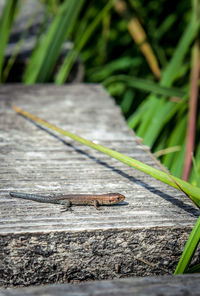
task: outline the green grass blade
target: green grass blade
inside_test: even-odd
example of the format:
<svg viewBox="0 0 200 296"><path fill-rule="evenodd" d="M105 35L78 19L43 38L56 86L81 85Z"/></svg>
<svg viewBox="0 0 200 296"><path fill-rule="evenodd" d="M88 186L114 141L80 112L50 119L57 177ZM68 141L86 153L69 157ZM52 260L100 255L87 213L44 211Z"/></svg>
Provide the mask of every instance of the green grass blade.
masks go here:
<svg viewBox="0 0 200 296"><path fill-rule="evenodd" d="M177 73L181 66L184 58L190 46L196 35L200 23L195 23L192 16L191 19L182 36L180 40L172 58L167 67L163 73L162 78L160 85L170 87L176 78ZM160 108L164 104L165 100L163 97L163 103L161 103L161 98L160 100L153 94L146 99L146 104L149 106L145 115L142 119L141 124L137 132L139 136L144 138L144 143L147 145L152 145L154 141L149 142L152 136L152 131L156 123L157 126L163 123L160 119ZM157 138L158 134L154 136L154 140Z"/></svg>
<svg viewBox="0 0 200 296"><path fill-rule="evenodd" d="M200 145L199 143L195 157L194 159L194 157L192 158L193 162L193 165L192 170L190 175L190 179L191 183L199 187L200 187Z"/></svg>
<svg viewBox="0 0 200 296"><path fill-rule="evenodd" d="M158 95L162 95L168 97L180 97L180 98L184 97L185 93L185 92L177 88L173 88L165 87L155 83L152 81L147 80L134 77L132 77L125 75L118 75L110 77L103 82L103 85L106 87L110 84L114 82L123 81L125 82L127 86L134 88L139 89L146 92L151 92Z"/></svg>
<svg viewBox="0 0 200 296"><path fill-rule="evenodd" d="M94 19L94 20L88 27L75 46L67 55L62 66L61 67L55 79L56 84L61 84L65 82L69 74L73 64L79 53L82 49L95 30L96 28L102 20L103 18L109 11L113 6L113 0L110 0Z"/></svg>
<svg viewBox="0 0 200 296"><path fill-rule="evenodd" d="M167 140L168 138L168 134L166 133L162 133L159 138L158 144L156 146L154 153L155 157L157 157L158 158L163 156L164 155L168 154L175 153L176 150L177 152L180 148L179 146L167 148L166 145Z"/></svg>
<svg viewBox="0 0 200 296"><path fill-rule="evenodd" d="M159 114L159 112L160 108L164 105L165 101L163 97L160 99L157 98L157 97L150 95L149 99L145 100L142 104L146 105L146 111L142 118L141 119L141 123L137 131L137 135L143 138L144 138L148 129L151 124L152 121L155 116L155 114ZM144 143L150 145L144 141ZM140 108L141 107L137 108L140 109Z"/></svg>
<svg viewBox="0 0 200 296"><path fill-rule="evenodd" d="M171 166L170 171L172 174L180 178L182 177L183 165L184 161L185 147L185 137L183 140L183 145L182 143L180 151L177 152L175 156L174 160Z"/></svg>
<svg viewBox="0 0 200 296"><path fill-rule="evenodd" d="M20 51L22 47L29 29L31 26L32 25L37 13L38 13L38 8L36 8L36 10L33 14L28 20L25 26L24 30L19 38L19 41L17 42L15 47L13 51L11 56L8 61L3 72L3 77L2 79L4 83L6 81L10 71L13 66Z"/></svg>
<svg viewBox="0 0 200 296"><path fill-rule="evenodd" d="M15 110L22 115L46 127L56 131L61 134L64 135L89 147L97 150L130 166L150 175L155 178L167 184L180 190L179 186L190 196L194 203L200 207L200 188L195 187L188 183L178 178L174 177L172 178L166 173L149 166L141 162L111 149L105 147L83 138L70 132L66 131L51 124L27 112L23 111L17 107L14 107Z"/></svg>
<svg viewBox="0 0 200 296"><path fill-rule="evenodd" d="M2 73L3 69L5 53L6 46L8 41L11 29L17 10L18 4L18 0L15 1L11 0L7 0L3 10L0 22L0 38L1 36L0 45L0 83L4 82L3 81Z"/></svg>
<svg viewBox="0 0 200 296"><path fill-rule="evenodd" d="M31 58L28 66L24 75L24 82L29 84L37 82L42 82L47 81L59 56L61 50L61 46L68 36L84 2L83 0L74 0L72 1L64 1L55 17L48 31L44 37L42 41L38 46Z"/></svg>
<svg viewBox="0 0 200 296"><path fill-rule="evenodd" d="M114 83L110 85L107 88L107 92L111 95L109 96L113 96L122 97L123 96L126 90L126 85L122 82L117 82L119 83Z"/></svg>
<svg viewBox="0 0 200 296"><path fill-rule="evenodd" d="M135 94L133 90L129 88L128 87L124 94L123 98L120 104L120 106L122 110L123 113L125 114L129 111L132 104L134 100Z"/></svg>
<svg viewBox="0 0 200 296"><path fill-rule="evenodd" d="M129 117L127 121L128 122L128 126L133 129L137 128L136 127L139 123L140 122L143 115L147 110L147 104L141 103L140 108L137 109L136 112Z"/></svg>
<svg viewBox="0 0 200 296"><path fill-rule="evenodd" d="M176 15L174 14L169 14L164 20L161 24L156 30L154 34L155 38L156 39L158 40L159 39L166 33L171 29L173 32L172 26L176 21Z"/></svg>
<svg viewBox="0 0 200 296"><path fill-rule="evenodd" d="M100 67L96 67L89 70L88 71L88 76L90 81L101 82L106 79L112 75L117 71L117 72L122 71L126 71L126 73L128 69L133 68L133 69L140 66L141 64L141 58L136 57L134 58L127 56L123 56L105 65Z"/></svg>
<svg viewBox="0 0 200 296"><path fill-rule="evenodd" d="M167 142L167 147L172 147L177 145L181 146L183 145L185 136L187 119L186 117L182 117L177 123L175 128L174 128L170 134L169 138ZM163 157L162 160L163 164L167 167L171 167L173 163L178 156L178 152L177 152L173 154L168 154Z"/></svg>
<svg viewBox="0 0 200 296"><path fill-rule="evenodd" d="M188 267L194 253L200 240L200 217L199 217L188 239L181 257L174 274L182 274L187 272L187 267Z"/></svg>
<svg viewBox="0 0 200 296"><path fill-rule="evenodd" d="M174 116L180 108L180 105L181 103L174 103L169 101L159 107L159 112L157 112L157 114L153 116L151 123L151 124L148 129L148 133L146 133L143 139L145 143L148 143L148 145L152 146L161 132L162 130L165 126ZM182 104L183 103L187 100L185 99L183 99Z"/></svg>
<svg viewBox="0 0 200 296"><path fill-rule="evenodd" d="M200 271L200 263L196 265L187 270L187 273L199 273Z"/></svg>
<svg viewBox="0 0 200 296"><path fill-rule="evenodd" d="M194 15L192 15L191 19L182 36L171 60L167 67L163 73L162 79L161 81L161 85L167 86L171 86L174 81L177 72L181 66L183 59L187 52L198 31L199 25L200 22L195 22L194 17Z"/></svg>

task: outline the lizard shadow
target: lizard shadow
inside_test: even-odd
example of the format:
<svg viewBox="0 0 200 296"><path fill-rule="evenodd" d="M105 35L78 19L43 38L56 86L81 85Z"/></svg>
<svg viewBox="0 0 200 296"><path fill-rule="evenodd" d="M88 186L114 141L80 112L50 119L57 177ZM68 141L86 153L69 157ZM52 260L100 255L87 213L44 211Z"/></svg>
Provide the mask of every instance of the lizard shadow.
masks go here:
<svg viewBox="0 0 200 296"><path fill-rule="evenodd" d="M158 189L130 175L119 169L117 169L113 166L89 154L81 149L76 147L72 144L63 139L46 128L42 126L36 122L20 114L20 115L40 129L44 131L51 136L55 138L61 142L65 145L71 148L78 153L85 156L99 164L108 168L125 178L129 179L130 181L139 185L145 188L151 192L159 196L165 200L182 209L186 212L190 214L191 216L198 217L199 215L199 210L194 208L193 206L186 204L178 199L170 195L165 193ZM124 201L120 203L112 206L120 206L127 205L128 203Z"/></svg>

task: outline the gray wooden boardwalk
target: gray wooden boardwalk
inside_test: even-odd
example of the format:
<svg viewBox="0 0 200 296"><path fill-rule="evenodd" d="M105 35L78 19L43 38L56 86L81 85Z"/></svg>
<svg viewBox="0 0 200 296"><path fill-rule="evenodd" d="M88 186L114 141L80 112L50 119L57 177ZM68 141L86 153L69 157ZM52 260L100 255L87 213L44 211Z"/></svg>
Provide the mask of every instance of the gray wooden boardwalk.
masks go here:
<svg viewBox="0 0 200 296"><path fill-rule="evenodd" d="M4 286L75 282L80 281L119 278L136 275L140 276L172 273L179 259L185 243L198 215L198 211L183 193L113 159L67 138L40 128L21 116L17 115L11 106L15 105L48 121L55 125L156 167L156 165L149 155L138 142L136 138L128 128L119 109L101 86L97 85L76 84L68 86L40 85L31 86L13 85L0 86L0 235L0 285ZM108 207L103 207L99 210L88 206L74 207L72 212L63 210L60 205L45 204L9 197L9 191L37 193L41 195L79 193L97 193L118 192L126 196L124 204Z"/></svg>
<svg viewBox="0 0 200 296"><path fill-rule="evenodd" d="M103 281L97 281L78 284L77 285L71 284L49 285L44 286L40 287L33 287L13 289L7 289L0 291L0 296L37 296L41 295L50 296L109 296L119 296L123 295L128 296L132 296L134 295L141 296L200 296L200 286L199 275L192 274L194 275L169 276L147 277L137 277L125 279L119 279Z"/></svg>

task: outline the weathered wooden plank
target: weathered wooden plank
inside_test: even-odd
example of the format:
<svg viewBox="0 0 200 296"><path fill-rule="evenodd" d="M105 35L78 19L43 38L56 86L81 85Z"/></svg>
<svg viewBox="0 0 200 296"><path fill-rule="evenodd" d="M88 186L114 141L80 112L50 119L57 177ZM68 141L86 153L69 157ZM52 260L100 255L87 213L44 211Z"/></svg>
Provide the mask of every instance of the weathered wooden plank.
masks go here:
<svg viewBox="0 0 200 296"><path fill-rule="evenodd" d="M156 296L154 295L170 296L174 295L179 296L187 295L188 296L193 296L200 295L200 279L199 275L193 275L169 276L147 277L138 278L140 277L125 279L120 279L109 281L98 281L73 285L73 284L48 285L41 287L34 287L15 289L4 290L0 291L0 296L35 296L42 295L51 296L55 295L64 296L92 296L90 295L97 296L107 296L116 295L114 296L123 295L130 296L134 295L141 296Z"/></svg>
<svg viewBox="0 0 200 296"><path fill-rule="evenodd" d="M77 84L69 86L39 85L32 86L8 85L0 87L0 161L1 165L0 186L0 277L1 285L24 285L73 281L77 280L100 279L138 275L148 275L170 273L174 270L184 245L198 214L192 203L180 192L146 175L100 153L71 140L41 129L17 114L10 108L14 104L41 117L58 126L142 161L150 165L156 166L154 162L138 143L136 138L128 129L118 107L114 103L101 86ZM126 196L126 203L110 207L103 207L98 211L92 207L74 207L72 212L63 211L60 205L44 204L11 198L8 191L20 191L48 195L53 193L62 194L119 192Z"/></svg>

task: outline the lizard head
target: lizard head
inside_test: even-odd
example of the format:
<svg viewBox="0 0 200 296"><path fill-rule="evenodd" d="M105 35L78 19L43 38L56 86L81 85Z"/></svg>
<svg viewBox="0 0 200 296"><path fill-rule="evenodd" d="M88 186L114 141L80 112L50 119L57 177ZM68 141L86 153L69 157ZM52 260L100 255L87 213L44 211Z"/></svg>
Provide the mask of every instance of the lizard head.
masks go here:
<svg viewBox="0 0 200 296"><path fill-rule="evenodd" d="M108 204L115 204L120 202L124 200L125 198L125 196L121 194L117 193L109 193L108 196Z"/></svg>

